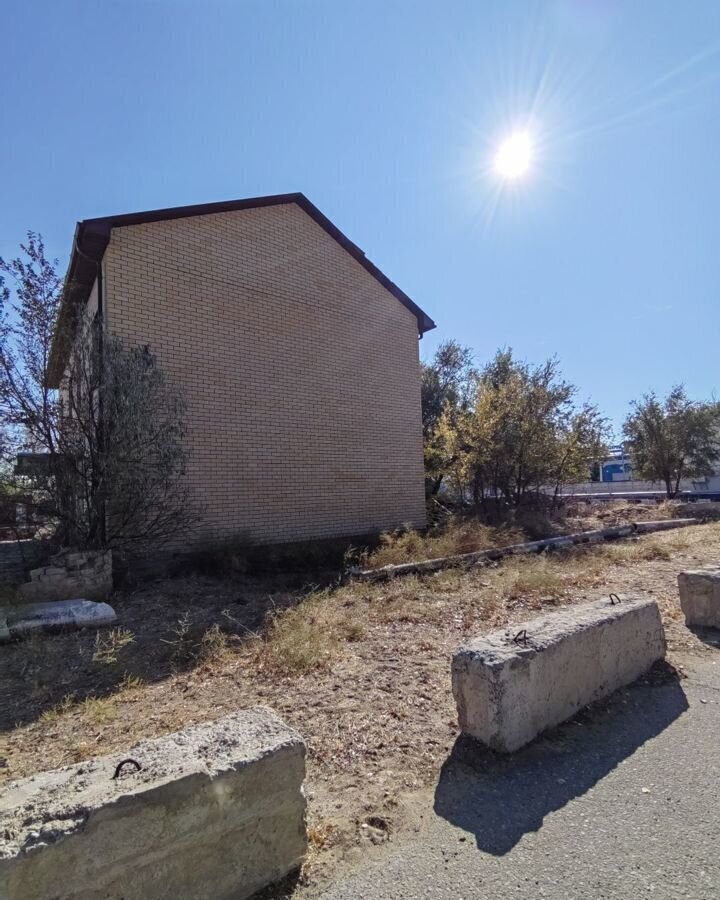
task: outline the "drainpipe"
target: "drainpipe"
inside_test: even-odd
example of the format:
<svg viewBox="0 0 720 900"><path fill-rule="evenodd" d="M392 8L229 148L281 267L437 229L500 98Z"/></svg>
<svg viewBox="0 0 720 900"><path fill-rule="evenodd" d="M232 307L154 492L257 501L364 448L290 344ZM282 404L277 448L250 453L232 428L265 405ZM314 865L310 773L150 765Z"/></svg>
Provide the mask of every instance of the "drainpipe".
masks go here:
<svg viewBox="0 0 720 900"><path fill-rule="evenodd" d="M86 254L80 247L76 236L74 242L75 251L87 260L95 263L96 269L97 297L98 307L96 317L98 321L98 333L99 373L100 388L98 400L99 404L98 413L98 441L101 451L105 451L105 445L103 403L103 394L102 390L104 369L103 361L104 357L104 309L103 258L96 260ZM105 500L103 499L100 511L100 539L104 548L107 538L107 516Z"/></svg>
<svg viewBox="0 0 720 900"><path fill-rule="evenodd" d="M103 257L97 262L97 282L98 304L97 316L98 320L98 342L100 387L98 400L99 404L98 419L99 433L98 437L101 450L105 451L104 417L103 408L104 349L104 333L105 329L104 320L103 273ZM103 494L100 512L100 539L104 550L107 540L107 517L106 502ZM106 477L103 473L103 491Z"/></svg>

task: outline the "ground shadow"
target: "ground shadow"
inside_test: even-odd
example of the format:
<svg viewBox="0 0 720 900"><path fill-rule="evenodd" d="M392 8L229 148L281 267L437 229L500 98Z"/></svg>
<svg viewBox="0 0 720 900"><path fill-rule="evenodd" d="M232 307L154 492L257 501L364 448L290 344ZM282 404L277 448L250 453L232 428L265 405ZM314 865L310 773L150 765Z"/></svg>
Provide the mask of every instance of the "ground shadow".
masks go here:
<svg viewBox="0 0 720 900"><path fill-rule="evenodd" d="M716 628L696 626L687 626L690 631L702 642L707 645L716 649L720 649L720 629Z"/></svg>
<svg viewBox="0 0 720 900"><path fill-rule="evenodd" d="M252 895L251 900L291 900L298 886L302 883L301 870L298 869L293 871L280 881L272 884Z"/></svg>
<svg viewBox="0 0 720 900"><path fill-rule="evenodd" d="M202 575L160 580L137 590L118 590L109 599L119 618L114 628L74 630L51 634L41 634L0 646L0 734L32 722L64 703L78 704L88 698L110 698L132 678L148 684L161 681L173 674L193 671L202 659L203 636L215 627L235 643L251 640L260 632L267 615L300 603L312 586L307 577L281 574L274 577L214 578Z"/></svg>
<svg viewBox="0 0 720 900"><path fill-rule="evenodd" d="M649 677L629 688L618 692L601 704L590 707L574 719L544 736L526 748L508 757L493 753L470 739L460 736L443 767L435 795L434 812L455 825L474 834L478 848L493 855L505 855L526 833L540 830L546 816L587 791L647 741L660 733L688 708L688 703L674 669L665 663L654 669Z"/></svg>

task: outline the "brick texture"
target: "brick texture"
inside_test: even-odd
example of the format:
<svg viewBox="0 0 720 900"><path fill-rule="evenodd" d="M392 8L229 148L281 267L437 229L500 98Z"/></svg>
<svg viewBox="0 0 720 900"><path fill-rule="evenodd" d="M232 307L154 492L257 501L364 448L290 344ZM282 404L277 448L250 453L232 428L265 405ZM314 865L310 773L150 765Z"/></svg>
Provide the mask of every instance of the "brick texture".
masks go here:
<svg viewBox="0 0 720 900"><path fill-rule="evenodd" d="M128 344L149 343L169 377L182 386L187 404L189 479L197 502L204 508L204 522L195 537L239 533L259 542L278 542L367 533L407 524L421 526L425 522L417 322L413 315L296 204L277 206L115 228L104 257L106 326Z"/></svg>

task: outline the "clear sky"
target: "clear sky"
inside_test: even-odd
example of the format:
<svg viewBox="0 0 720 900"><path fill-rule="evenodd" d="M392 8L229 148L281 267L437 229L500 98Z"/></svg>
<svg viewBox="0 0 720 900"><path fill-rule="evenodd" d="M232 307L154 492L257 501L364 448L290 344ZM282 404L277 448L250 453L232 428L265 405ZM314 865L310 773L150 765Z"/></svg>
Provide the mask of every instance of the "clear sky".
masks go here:
<svg viewBox="0 0 720 900"><path fill-rule="evenodd" d="M650 388L663 391L681 379L698 399L719 391L720 283L720 2L713 0L550 0L541 3L480 0L361 0L7 0L3 8L0 254L10 255L29 227L43 233L51 252L65 265L76 220L91 216L301 190L439 323L420 345L427 358L442 339L454 337L473 347L480 364L505 344L530 361L558 354L566 376L617 422L631 400ZM533 151L526 176L504 182L492 164L499 143L518 130L530 137Z"/></svg>

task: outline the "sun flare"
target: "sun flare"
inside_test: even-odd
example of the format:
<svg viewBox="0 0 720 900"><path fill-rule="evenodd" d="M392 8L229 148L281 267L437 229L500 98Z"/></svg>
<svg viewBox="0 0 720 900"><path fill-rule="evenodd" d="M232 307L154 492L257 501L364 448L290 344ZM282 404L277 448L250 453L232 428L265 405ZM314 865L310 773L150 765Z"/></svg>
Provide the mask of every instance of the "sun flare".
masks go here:
<svg viewBox="0 0 720 900"><path fill-rule="evenodd" d="M515 132L501 142L494 157L494 167L497 174L505 180L517 180L526 174L532 161L533 149L531 138L526 132Z"/></svg>

